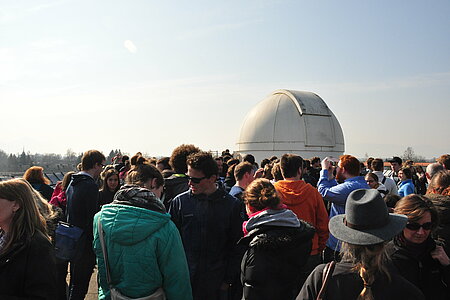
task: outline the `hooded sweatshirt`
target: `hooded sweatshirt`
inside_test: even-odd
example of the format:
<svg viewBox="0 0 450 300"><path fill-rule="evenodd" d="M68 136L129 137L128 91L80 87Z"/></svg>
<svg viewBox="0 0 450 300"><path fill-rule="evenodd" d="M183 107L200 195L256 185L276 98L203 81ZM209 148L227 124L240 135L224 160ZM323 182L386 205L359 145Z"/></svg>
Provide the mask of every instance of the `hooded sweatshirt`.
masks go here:
<svg viewBox="0 0 450 300"><path fill-rule="evenodd" d="M328 226L328 216L322 197L316 189L302 180L297 180L293 181L289 180L282 180L276 182L274 185L283 203L296 214L298 218L310 223L316 230L312 242L312 248L311 255L319 254L324 248L329 235Z"/></svg>
<svg viewBox="0 0 450 300"><path fill-rule="evenodd" d="M164 290L168 299L192 299L188 268L180 236L176 227L170 219L170 215L164 212L164 207L158 198L149 190L133 186L123 186L116 195L114 202L103 206L101 211L94 217L94 248L97 258L99 273L99 299L110 299L110 292L106 277L104 258L98 233L98 223L101 219L110 268L112 285L128 297L136 298L150 295L161 286Z"/></svg>

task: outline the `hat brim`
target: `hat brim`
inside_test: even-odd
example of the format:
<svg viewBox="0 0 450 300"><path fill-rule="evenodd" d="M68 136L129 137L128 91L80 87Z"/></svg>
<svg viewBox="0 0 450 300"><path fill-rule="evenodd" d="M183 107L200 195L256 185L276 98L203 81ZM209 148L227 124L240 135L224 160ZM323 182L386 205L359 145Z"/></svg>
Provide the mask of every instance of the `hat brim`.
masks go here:
<svg viewBox="0 0 450 300"><path fill-rule="evenodd" d="M335 237L341 241L356 245L369 245L381 243L390 240L402 231L408 220L406 216L398 214L389 214L389 222L384 226L380 228L365 230L357 230L346 226L344 222L345 214L337 215L330 219L329 224L330 233Z"/></svg>

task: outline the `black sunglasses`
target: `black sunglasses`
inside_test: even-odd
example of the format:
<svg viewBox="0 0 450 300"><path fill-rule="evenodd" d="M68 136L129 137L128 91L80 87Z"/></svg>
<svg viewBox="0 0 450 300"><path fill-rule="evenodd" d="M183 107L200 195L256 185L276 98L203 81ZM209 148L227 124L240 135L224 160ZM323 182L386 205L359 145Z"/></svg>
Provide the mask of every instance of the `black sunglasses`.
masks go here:
<svg viewBox="0 0 450 300"><path fill-rule="evenodd" d="M422 228L425 230L431 230L433 225L433 223L431 222L427 222L423 224L413 223L407 223L405 227L411 230L416 231Z"/></svg>
<svg viewBox="0 0 450 300"><path fill-rule="evenodd" d="M193 182L193 183L198 184L204 179L208 177L205 177L207 176L199 178L193 177L189 177L188 175L188 179Z"/></svg>

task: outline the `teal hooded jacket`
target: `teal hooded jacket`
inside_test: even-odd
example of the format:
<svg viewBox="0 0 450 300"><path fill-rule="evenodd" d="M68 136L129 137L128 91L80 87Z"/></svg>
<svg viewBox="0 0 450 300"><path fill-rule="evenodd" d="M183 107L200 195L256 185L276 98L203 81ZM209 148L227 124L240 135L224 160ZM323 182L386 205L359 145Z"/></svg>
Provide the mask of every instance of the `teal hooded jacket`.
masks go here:
<svg viewBox="0 0 450 300"><path fill-rule="evenodd" d="M103 206L101 211L94 216L94 238L93 245L97 258L99 282L99 299L110 299L109 287L106 278L106 273L103 255L98 233L98 220L101 219L109 261L112 285L125 295L132 298L144 297L150 295L160 287L164 289L168 300L192 300L192 294L186 258L178 230L171 220L169 214L156 212L148 209L122 204L111 204Z"/></svg>

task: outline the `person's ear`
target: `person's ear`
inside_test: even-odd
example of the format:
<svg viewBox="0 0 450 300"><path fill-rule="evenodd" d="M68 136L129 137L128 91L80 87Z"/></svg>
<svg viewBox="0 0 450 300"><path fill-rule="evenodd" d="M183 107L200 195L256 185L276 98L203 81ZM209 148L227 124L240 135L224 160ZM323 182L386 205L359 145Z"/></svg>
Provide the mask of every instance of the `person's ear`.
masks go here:
<svg viewBox="0 0 450 300"><path fill-rule="evenodd" d="M20 209L20 205L15 201L14 205L12 207L14 213L16 213L18 209L19 210Z"/></svg>
<svg viewBox="0 0 450 300"><path fill-rule="evenodd" d="M151 188L153 189L157 188L157 179L155 178L154 177L151 181Z"/></svg>

